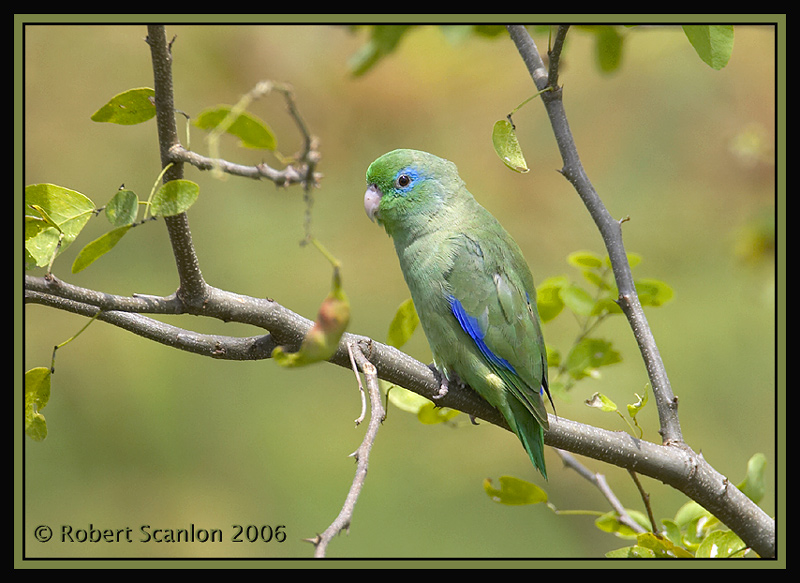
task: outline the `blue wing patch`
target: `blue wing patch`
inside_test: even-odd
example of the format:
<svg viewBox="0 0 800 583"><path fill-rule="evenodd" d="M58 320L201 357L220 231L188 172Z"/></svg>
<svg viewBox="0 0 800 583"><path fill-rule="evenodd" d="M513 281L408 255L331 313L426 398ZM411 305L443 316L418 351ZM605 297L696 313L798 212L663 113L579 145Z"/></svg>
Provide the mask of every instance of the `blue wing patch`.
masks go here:
<svg viewBox="0 0 800 583"><path fill-rule="evenodd" d="M484 340L486 331L477 319L468 314L459 300L451 295L449 299L451 310L462 328L472 339L478 347L483 356L491 363L506 369L516 375L517 374L513 366L506 360L496 355L489 349Z"/></svg>
<svg viewBox="0 0 800 583"><path fill-rule="evenodd" d="M462 328L472 339L482 354L487 360L491 364L511 372L513 375L518 376L515 369L512 364L505 359L494 354L485 343L484 339L486 331L477 318L471 316L467 313L458 299L451 295L448 299L453 313ZM538 390L541 397L546 391L552 405L552 398L543 383Z"/></svg>

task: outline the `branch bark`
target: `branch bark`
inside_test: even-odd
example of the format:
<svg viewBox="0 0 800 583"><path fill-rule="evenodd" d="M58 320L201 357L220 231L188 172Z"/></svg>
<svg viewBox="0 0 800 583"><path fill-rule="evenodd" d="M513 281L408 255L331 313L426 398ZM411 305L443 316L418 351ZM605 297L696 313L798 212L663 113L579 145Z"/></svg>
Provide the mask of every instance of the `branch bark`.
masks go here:
<svg viewBox="0 0 800 583"><path fill-rule="evenodd" d="M154 76L154 83L157 131L162 168L168 167L163 178L164 183L183 178L183 163L174 163L170 156L170 149L179 142L175 114L172 69L171 43L167 43L165 26L159 25L148 25L147 42L151 51L151 58ZM206 285L199 267L199 263L194 247L186 213L164 217L177 266L180 283L177 294L185 303L195 306L201 305L205 299Z"/></svg>
<svg viewBox="0 0 800 583"><path fill-rule="evenodd" d="M548 73L534 41L523 25L509 25L507 29L537 89L541 91L549 87L553 90L543 92L542 97L563 161L561 172L573 186L581 198L600 232L610 258L619 293L618 302L629 322L643 358L655 397L660 420L663 443L673 454L671 462L655 475L643 470L638 463L616 465L659 479L683 492L703 506L729 527L762 557L774 557L776 550L774 521L684 443L677 413L677 398L673 393L666 370L637 294L624 246L621 229L622 221L614 219L607 210L584 170L568 123L562 97L562 89L549 79L557 80L558 53L563 45L567 27L559 27L550 69ZM545 442L554 446L557 439L549 440L546 434Z"/></svg>
<svg viewBox="0 0 800 583"><path fill-rule="evenodd" d="M562 97L562 87L551 86L551 91L542 92L542 100L545 105L563 162L561 172L573 186L581 198L600 232L610 258L619 293L618 303L628 319L645 363L655 398L660 419L662 439L666 442L681 443L683 439L677 413L677 400L672 391L668 376L636 291L633 278L625 250L621 229L622 222L611 216L594 188L583 167L567 119ZM523 25L508 26L509 33L538 90L542 91L550 86L548 73L534 41ZM558 42L554 50L562 48L566 28L560 27L558 35ZM558 61L558 54L551 55L551 64ZM555 75L555 70L551 67L550 76Z"/></svg>
<svg viewBox="0 0 800 583"><path fill-rule="evenodd" d="M348 349L354 361L354 365L363 373L370 404L370 418L366 434L359 447L351 456L355 458L357 465L356 474L343 506L336 518L324 532L313 539L309 539L315 546L315 558L325 557L327 546L331 539L349 528L355 508L356 502L363 487L367 474L369 457L377 432L386 416L385 410L381 401L381 393L378 381L377 369L364 355L362 349L358 344L350 343Z"/></svg>
<svg viewBox="0 0 800 583"><path fill-rule="evenodd" d="M200 310L183 305L177 297L126 297L103 294L61 282L54 278L26 276L25 303L42 304L91 317L100 311L99 319L165 345L213 358L250 360L269 358L274 347L280 345L296 351L313 322L271 300L249 297L211 287L207 302ZM627 433L611 431L550 415L550 428L545 434L545 443L557 448L615 465L661 481L679 490L702 505L734 531L761 556L775 556L774 521L685 444L656 444L637 439ZM331 363L350 368L348 345L356 346L375 367L380 378L406 388L431 400L439 393L439 382L429 367L397 349L360 335L345 333ZM250 324L264 329L269 334L244 338L204 335L165 324L142 315L145 311L161 314L193 314ZM455 409L505 429L509 429L501 415L469 387L453 386L447 394L436 401L438 405Z"/></svg>

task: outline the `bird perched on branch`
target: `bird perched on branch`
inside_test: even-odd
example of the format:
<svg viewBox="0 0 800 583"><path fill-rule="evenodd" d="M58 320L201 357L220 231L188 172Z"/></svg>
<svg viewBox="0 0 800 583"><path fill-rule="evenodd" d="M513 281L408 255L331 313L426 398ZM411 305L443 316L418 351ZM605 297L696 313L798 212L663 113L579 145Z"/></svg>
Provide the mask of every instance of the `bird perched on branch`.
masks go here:
<svg viewBox="0 0 800 583"><path fill-rule="evenodd" d="M446 393L451 382L461 382L469 385L500 412L521 441L533 464L546 479L543 430L549 427L543 395L552 401L548 388L546 352L536 305L534 281L518 245L492 215L478 203L462 181L454 164L426 152L400 148L381 156L369 166L366 176L368 186L364 199L365 209L370 219L383 226L393 240L402 270L441 378L440 396Z"/></svg>

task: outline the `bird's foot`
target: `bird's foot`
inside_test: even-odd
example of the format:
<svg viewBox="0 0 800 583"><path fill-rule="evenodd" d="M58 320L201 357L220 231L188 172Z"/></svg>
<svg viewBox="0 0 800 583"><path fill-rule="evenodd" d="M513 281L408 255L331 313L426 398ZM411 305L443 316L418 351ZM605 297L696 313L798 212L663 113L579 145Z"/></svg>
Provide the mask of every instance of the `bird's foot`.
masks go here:
<svg viewBox="0 0 800 583"><path fill-rule="evenodd" d="M447 395L449 388L449 382L446 377L442 376L440 385L439 389L437 393L432 396L436 400L440 399Z"/></svg>
<svg viewBox="0 0 800 583"><path fill-rule="evenodd" d="M435 400L441 399L448 393L449 389L449 381L446 376L437 369L434 364L430 364L429 368L433 371L439 382L439 388L437 392L431 396Z"/></svg>

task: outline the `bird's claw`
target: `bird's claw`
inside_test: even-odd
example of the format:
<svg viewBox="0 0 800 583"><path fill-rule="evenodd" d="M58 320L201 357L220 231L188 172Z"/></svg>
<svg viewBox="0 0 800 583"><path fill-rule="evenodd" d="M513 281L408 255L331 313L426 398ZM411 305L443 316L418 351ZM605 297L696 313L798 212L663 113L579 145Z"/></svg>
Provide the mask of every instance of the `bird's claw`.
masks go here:
<svg viewBox="0 0 800 583"><path fill-rule="evenodd" d="M448 393L449 389L449 382L447 378L442 375L442 378L439 389L437 393L433 395L433 399L437 400L443 398Z"/></svg>
<svg viewBox="0 0 800 583"><path fill-rule="evenodd" d="M442 398L448 393L449 389L449 381L445 375L438 370L434 364L430 364L429 367L433 372L439 382L439 387L438 391L432 395L432 399L437 400Z"/></svg>

